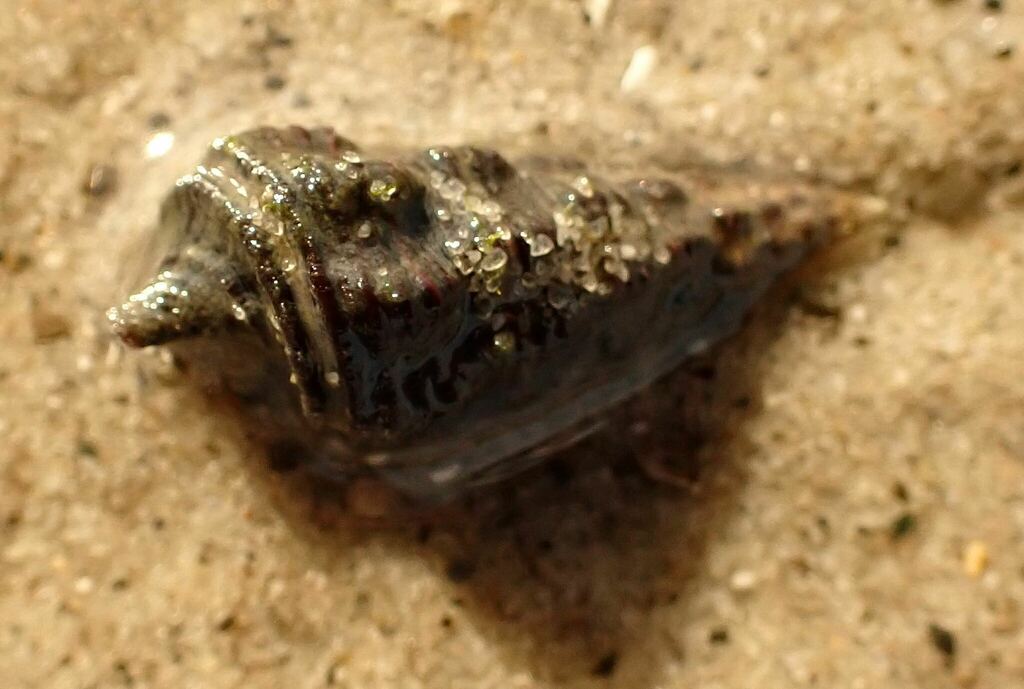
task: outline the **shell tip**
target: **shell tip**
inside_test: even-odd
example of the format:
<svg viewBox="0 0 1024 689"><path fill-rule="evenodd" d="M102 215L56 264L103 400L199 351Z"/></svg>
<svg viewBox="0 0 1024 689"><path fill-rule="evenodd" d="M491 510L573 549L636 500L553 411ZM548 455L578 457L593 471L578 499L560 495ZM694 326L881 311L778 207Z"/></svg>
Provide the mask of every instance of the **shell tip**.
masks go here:
<svg viewBox="0 0 1024 689"><path fill-rule="evenodd" d="M219 284L214 287L194 284L171 271L164 271L140 291L132 295L122 304L109 309L106 315L115 334L128 346L138 348L162 344L177 339L196 335L223 327L226 322L237 321L238 306L232 303Z"/></svg>

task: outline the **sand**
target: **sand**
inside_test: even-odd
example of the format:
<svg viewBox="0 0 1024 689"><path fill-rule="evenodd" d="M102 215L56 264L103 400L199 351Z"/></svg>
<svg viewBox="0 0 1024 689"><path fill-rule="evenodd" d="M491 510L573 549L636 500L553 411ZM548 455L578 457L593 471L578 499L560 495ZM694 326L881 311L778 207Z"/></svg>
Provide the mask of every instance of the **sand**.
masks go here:
<svg viewBox="0 0 1024 689"><path fill-rule="evenodd" d="M1024 685L1024 5L1013 0L687 0L291 2L1 1L0 6L0 563L0 686L16 688L397 687L1006 688ZM358 142L419 145L476 141L514 150L571 151L667 168L701 161L798 176L885 199L898 222L776 290L741 335L631 407L622 422L519 479L430 512L412 512L372 482L345 488L312 486L272 462L247 429L158 353L124 352L109 339L102 312L121 296L134 245L152 224L159 199L213 137L258 124L329 124ZM659 469L686 480L652 481Z"/></svg>

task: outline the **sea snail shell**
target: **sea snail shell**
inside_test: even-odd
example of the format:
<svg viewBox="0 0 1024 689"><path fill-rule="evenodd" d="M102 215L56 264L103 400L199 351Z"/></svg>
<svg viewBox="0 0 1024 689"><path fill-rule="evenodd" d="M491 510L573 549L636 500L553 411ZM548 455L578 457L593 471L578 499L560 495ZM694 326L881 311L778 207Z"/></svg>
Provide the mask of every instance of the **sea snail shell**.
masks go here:
<svg viewBox="0 0 1024 689"><path fill-rule="evenodd" d="M344 443L348 461L370 463L409 493L435 497L509 472L526 453L582 424L735 330L753 303L778 276L849 225L848 198L791 183L772 185L751 176L704 172L654 177L606 174L571 161L530 158L513 164L492 150L463 146L401 152L377 160L328 129L261 128L215 141L202 165L179 180L163 204L155 237L164 252L155 279L108 314L115 332L131 347L169 344L181 351L220 352L233 363L222 368L228 387L245 388L242 379L262 381L244 394L266 395L301 408L302 425Z"/></svg>

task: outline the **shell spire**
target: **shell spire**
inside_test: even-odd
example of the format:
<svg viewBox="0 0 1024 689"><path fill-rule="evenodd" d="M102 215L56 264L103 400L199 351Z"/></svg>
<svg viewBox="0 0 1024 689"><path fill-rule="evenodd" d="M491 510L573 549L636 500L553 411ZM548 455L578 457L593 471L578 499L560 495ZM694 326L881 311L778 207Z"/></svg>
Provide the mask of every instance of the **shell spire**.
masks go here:
<svg viewBox="0 0 1024 689"><path fill-rule="evenodd" d="M247 318L247 312L229 293L224 280L193 265L191 260L185 259L166 265L150 282L119 306L108 309L107 316L115 333L126 344L132 347L144 347L164 344L182 338L215 332Z"/></svg>

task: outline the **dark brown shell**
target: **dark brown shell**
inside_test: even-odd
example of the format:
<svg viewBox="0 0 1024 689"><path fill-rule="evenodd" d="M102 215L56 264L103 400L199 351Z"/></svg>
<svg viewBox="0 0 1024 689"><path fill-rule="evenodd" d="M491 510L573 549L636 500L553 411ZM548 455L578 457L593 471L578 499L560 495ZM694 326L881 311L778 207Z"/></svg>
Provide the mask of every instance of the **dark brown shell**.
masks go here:
<svg viewBox="0 0 1024 689"><path fill-rule="evenodd" d="M156 279L109 314L115 331L131 346L183 343L205 353L229 352L224 378L260 378L248 394L267 394L264 373L290 380L308 426L344 445L347 457L379 467L408 491L433 496L499 474L508 460L576 427L735 330L754 301L781 274L834 234L853 216L848 198L792 184L770 185L754 177L698 174L647 177L608 174L576 163L533 158L512 164L494 151L466 146L429 148L377 160L328 129L257 129L215 141L204 163L178 183L163 205L157 236L166 249Z"/></svg>

